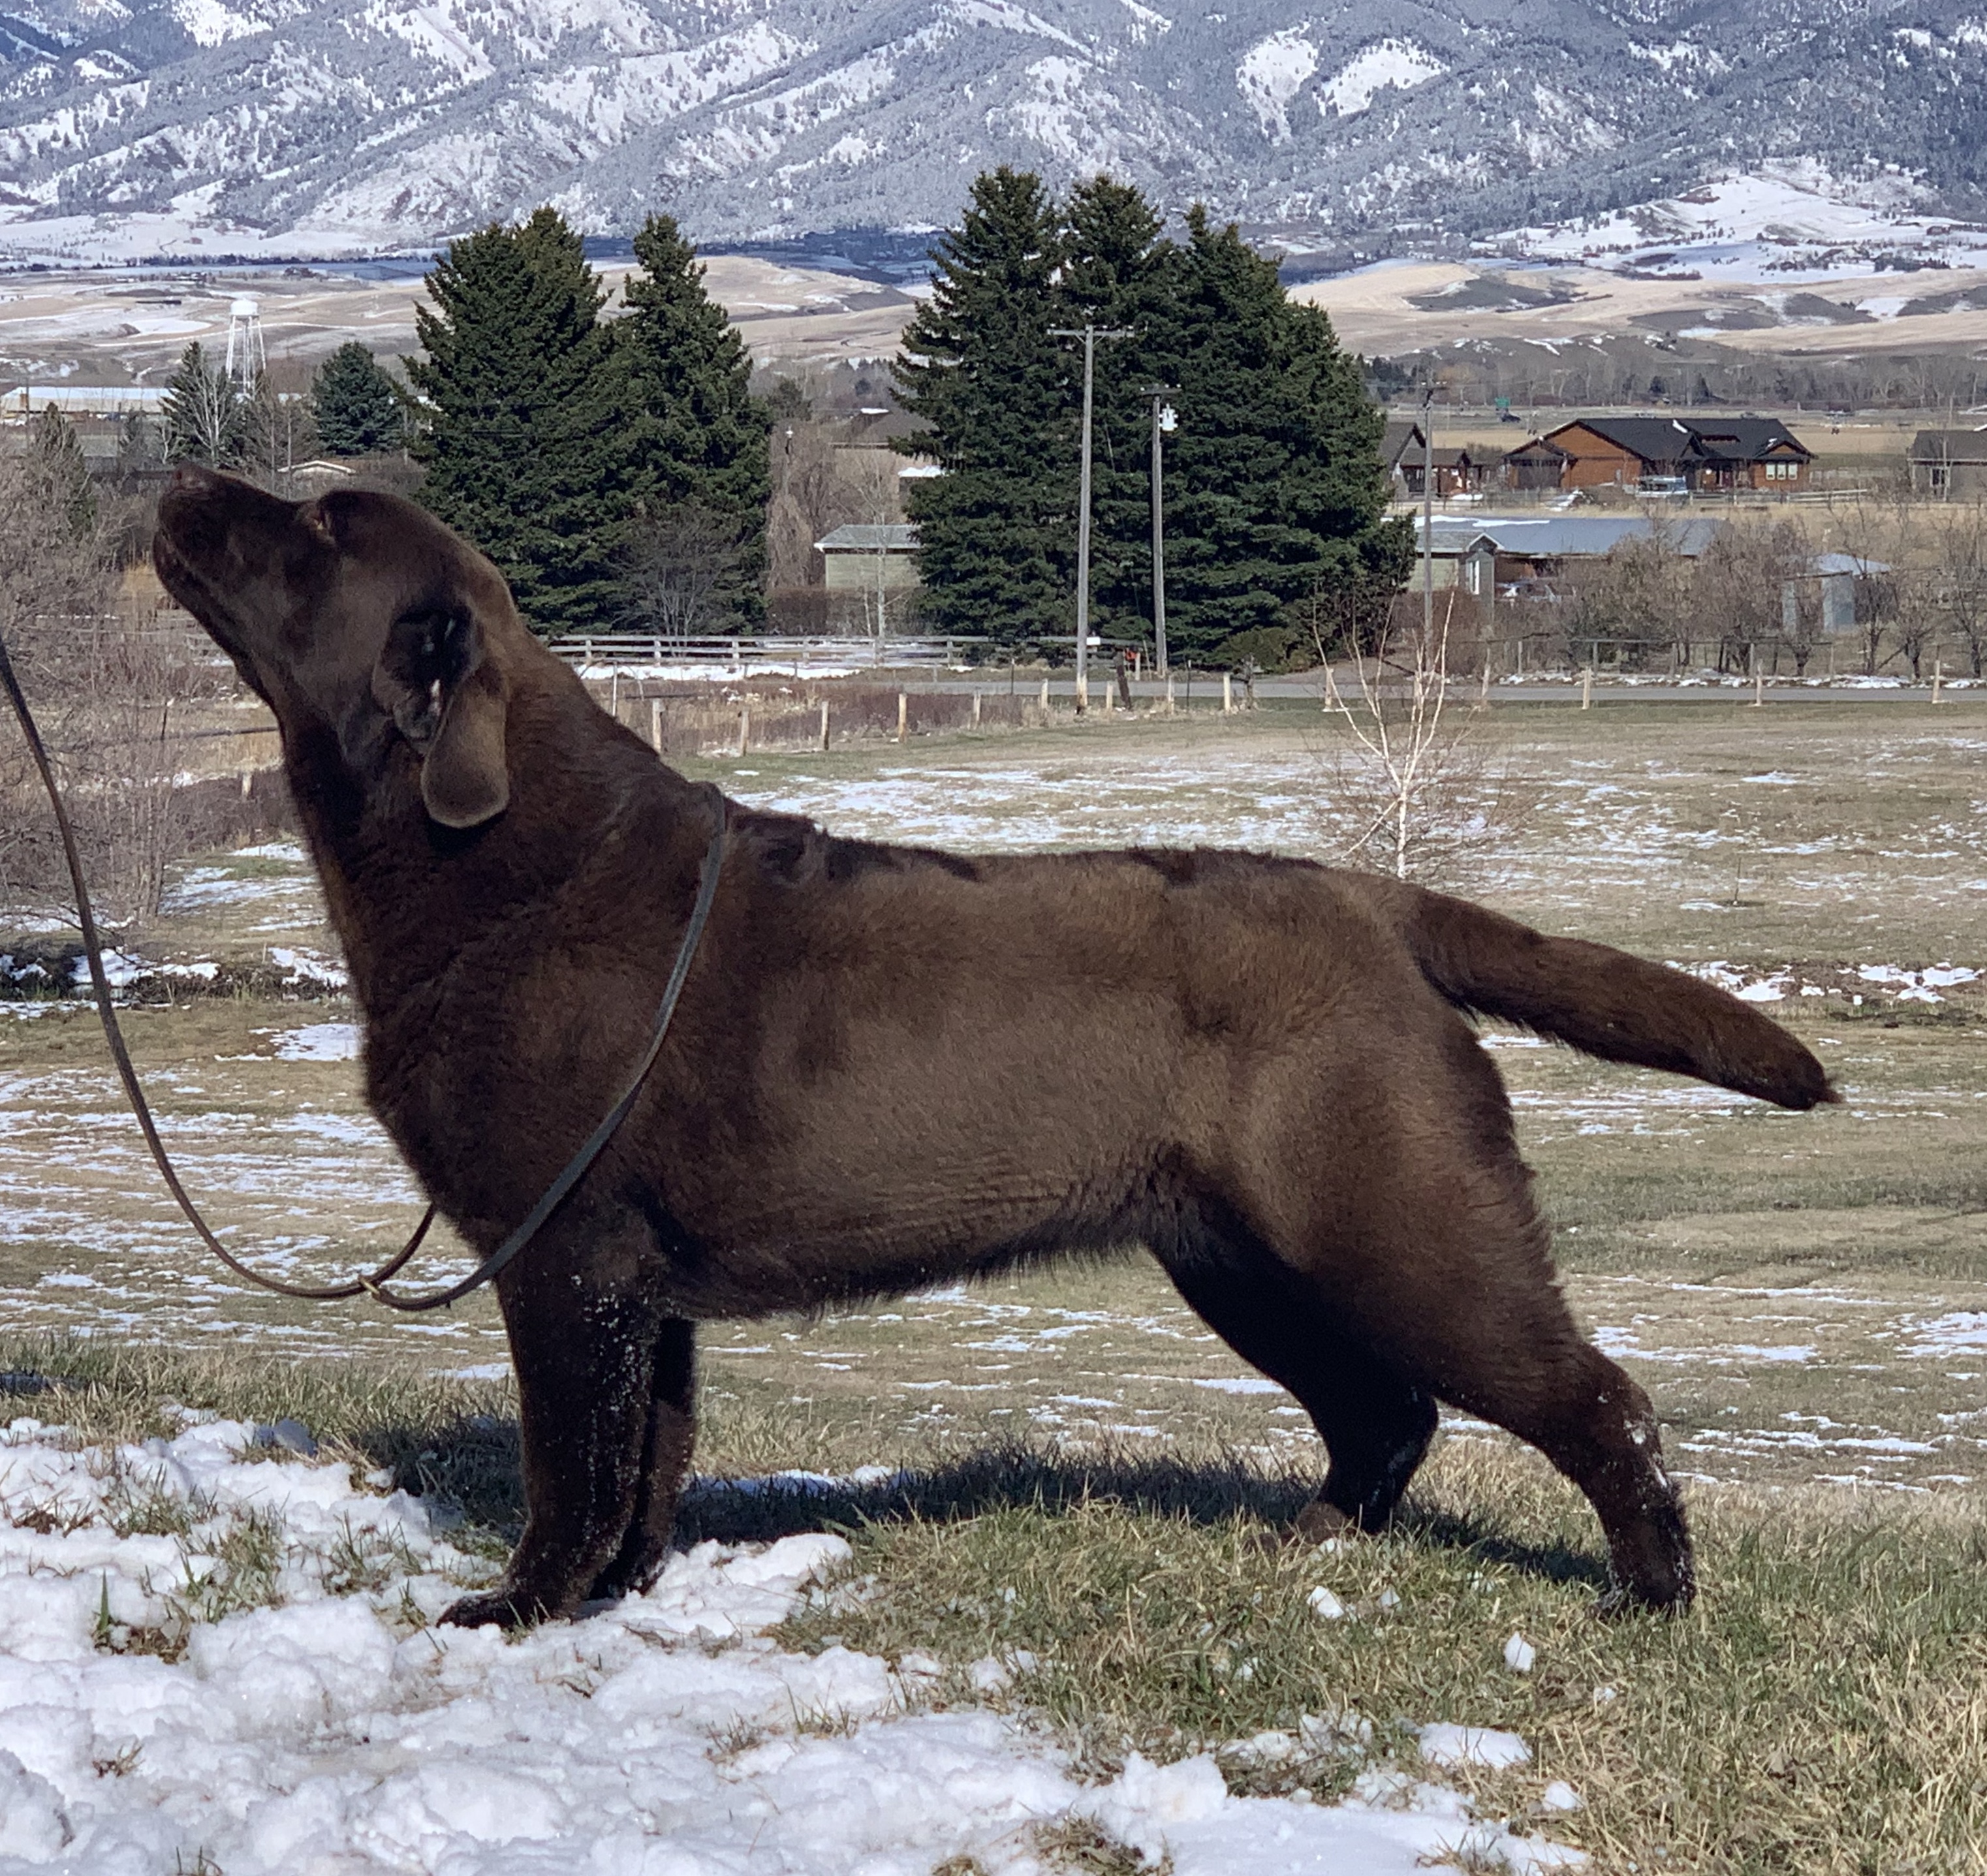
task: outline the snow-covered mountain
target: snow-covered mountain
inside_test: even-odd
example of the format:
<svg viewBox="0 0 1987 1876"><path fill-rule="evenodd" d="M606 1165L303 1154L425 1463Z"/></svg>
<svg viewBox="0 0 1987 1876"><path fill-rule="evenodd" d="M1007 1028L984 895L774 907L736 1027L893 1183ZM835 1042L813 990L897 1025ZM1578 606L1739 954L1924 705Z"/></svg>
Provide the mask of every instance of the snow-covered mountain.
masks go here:
<svg viewBox="0 0 1987 1876"><path fill-rule="evenodd" d="M1042 169L1059 181L1101 167L1142 184L1170 208L1198 197L1250 224L1351 239L1384 228L1468 233L1601 214L1756 164L1806 160L1840 176L1903 174L1916 198L1967 211L1987 173L1987 8L1975 0L1230 0L1216 12L1137 0L1 0L0 106L0 245L79 251L325 252L407 248L552 200L590 231L621 231L666 204L707 240L941 224L956 214L973 174L997 160Z"/></svg>

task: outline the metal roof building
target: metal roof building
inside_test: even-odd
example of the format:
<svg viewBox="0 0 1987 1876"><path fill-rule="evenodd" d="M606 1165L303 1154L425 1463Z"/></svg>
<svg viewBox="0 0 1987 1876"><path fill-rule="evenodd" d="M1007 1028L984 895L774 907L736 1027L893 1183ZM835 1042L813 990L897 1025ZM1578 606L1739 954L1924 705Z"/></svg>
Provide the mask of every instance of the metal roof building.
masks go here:
<svg viewBox="0 0 1987 1876"><path fill-rule="evenodd" d="M1437 515L1432 518L1432 555L1438 559L1462 558L1481 551L1535 561L1598 558L1627 540L1661 535L1685 557L1695 558L1704 552L1724 522L1715 518L1661 518L1643 515L1566 515L1539 516ZM1423 518L1413 518L1419 553Z"/></svg>

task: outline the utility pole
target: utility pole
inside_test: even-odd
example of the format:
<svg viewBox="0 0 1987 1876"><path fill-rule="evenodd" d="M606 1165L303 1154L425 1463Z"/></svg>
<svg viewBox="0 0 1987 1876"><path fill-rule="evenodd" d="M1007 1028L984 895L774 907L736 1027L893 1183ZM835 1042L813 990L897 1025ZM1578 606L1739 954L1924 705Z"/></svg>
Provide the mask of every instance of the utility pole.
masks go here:
<svg viewBox="0 0 1987 1876"><path fill-rule="evenodd" d="M1084 341L1084 390L1081 427L1078 576L1076 600L1075 661L1075 708L1079 715L1087 710L1087 684L1091 516L1091 455L1095 346L1097 339L1116 340L1135 336L1132 329L1101 328L1088 323L1081 329L1051 329L1048 336L1060 338L1081 338Z"/></svg>
<svg viewBox="0 0 1987 1876"><path fill-rule="evenodd" d="M1152 401L1151 487L1152 580L1155 674L1163 684L1169 669L1166 624L1163 543L1163 434L1177 427L1176 413L1165 401L1172 387L1153 386L1148 390Z"/></svg>
<svg viewBox="0 0 1987 1876"><path fill-rule="evenodd" d="M1427 656L1432 642L1433 592L1432 564L1433 473L1431 412L1433 391L1432 386L1424 392L1422 425L1424 440L1424 487L1422 547L1423 625L1422 657Z"/></svg>

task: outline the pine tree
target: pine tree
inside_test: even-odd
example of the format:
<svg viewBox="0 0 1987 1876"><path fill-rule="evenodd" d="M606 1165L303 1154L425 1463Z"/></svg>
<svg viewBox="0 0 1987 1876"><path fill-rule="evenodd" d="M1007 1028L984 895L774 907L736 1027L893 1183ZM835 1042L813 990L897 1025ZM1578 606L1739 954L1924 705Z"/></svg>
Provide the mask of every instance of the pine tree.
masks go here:
<svg viewBox="0 0 1987 1876"><path fill-rule="evenodd" d="M1179 250L1161 236L1162 218L1138 189L1101 175L1076 186L1068 199L1067 252L1059 286L1058 326L1074 329L1088 324L1131 333L1132 337L1095 344L1094 376L1091 592L1090 618L1098 632L1135 638L1146 633L1151 621L1150 472L1151 390L1168 382L1160 369L1170 307L1178 290Z"/></svg>
<svg viewBox="0 0 1987 1876"><path fill-rule="evenodd" d="M1243 633L1296 636L1290 619L1294 606L1375 583L1398 583L1410 551L1406 525L1385 519L1386 489L1376 450L1383 418L1366 393L1356 359L1340 347L1326 315L1287 299L1274 263L1247 246L1232 224L1217 231L1199 207L1190 212L1167 323L1155 332L1149 354L1152 367L1179 386L1179 428L1168 440L1166 555L1169 638L1182 655L1220 662L1223 642Z"/></svg>
<svg viewBox="0 0 1987 1876"><path fill-rule="evenodd" d="M328 454L336 457L359 457L400 447L404 434L400 393L394 381L380 366L371 351L356 339L342 344L325 360L313 378L311 392L312 410L320 445Z"/></svg>
<svg viewBox="0 0 1987 1876"><path fill-rule="evenodd" d="M420 498L493 558L510 580L520 609L538 630L602 629L613 619L619 579L614 559L628 504L624 451L616 430L612 339L598 317L605 294L576 235L552 209L540 208L521 227L492 226L453 242L426 282L435 308L418 309L416 332L427 356L405 361L410 381L424 401L412 452L428 466Z"/></svg>
<svg viewBox="0 0 1987 1876"><path fill-rule="evenodd" d="M32 420L29 432L29 450L42 477L51 506L60 513L70 536L79 540L88 539L93 533L97 516L97 503L83 451L74 428L52 403Z"/></svg>
<svg viewBox="0 0 1987 1876"><path fill-rule="evenodd" d="M185 461L222 468L239 466L248 446L248 415L241 392L221 364L211 364L197 341L189 343L167 382L160 410L164 428L164 454L168 462Z"/></svg>
<svg viewBox="0 0 1987 1876"><path fill-rule="evenodd" d="M946 473L913 484L908 510L918 526L924 612L943 631L990 636L1002 643L1071 632L1076 456L1069 359L1048 331L1058 321L1054 278L1064 248L1061 214L1037 177L1004 167L977 180L962 223L935 248L933 292L906 329L895 372L902 405L932 427L905 447L935 456Z"/></svg>
<svg viewBox="0 0 1987 1876"><path fill-rule="evenodd" d="M686 531L677 522L690 515L704 518L690 532L701 540L717 528L734 542L724 572L707 595L706 617L749 625L763 620L766 508L770 494L768 408L751 395L752 360L740 335L703 286L705 270L672 217L651 214L633 244L642 272L629 275L625 291L628 315L612 326L631 502L630 550L654 578L657 554Z"/></svg>

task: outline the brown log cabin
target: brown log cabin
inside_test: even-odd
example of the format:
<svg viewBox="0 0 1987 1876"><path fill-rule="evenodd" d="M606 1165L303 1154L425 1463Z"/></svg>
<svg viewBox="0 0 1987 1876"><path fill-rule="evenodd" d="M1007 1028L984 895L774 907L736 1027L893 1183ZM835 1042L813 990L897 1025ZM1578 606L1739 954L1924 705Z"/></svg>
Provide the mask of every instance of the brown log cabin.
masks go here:
<svg viewBox="0 0 1987 1876"><path fill-rule="evenodd" d="M1701 419L1650 417L1580 418L1529 441L1504 457L1507 485L1519 488L1574 490L1608 486L1647 488L1654 484L1672 482L1691 493L1726 493L1743 490L1791 494L1807 486L1813 454L1777 419L1719 417Z"/></svg>

